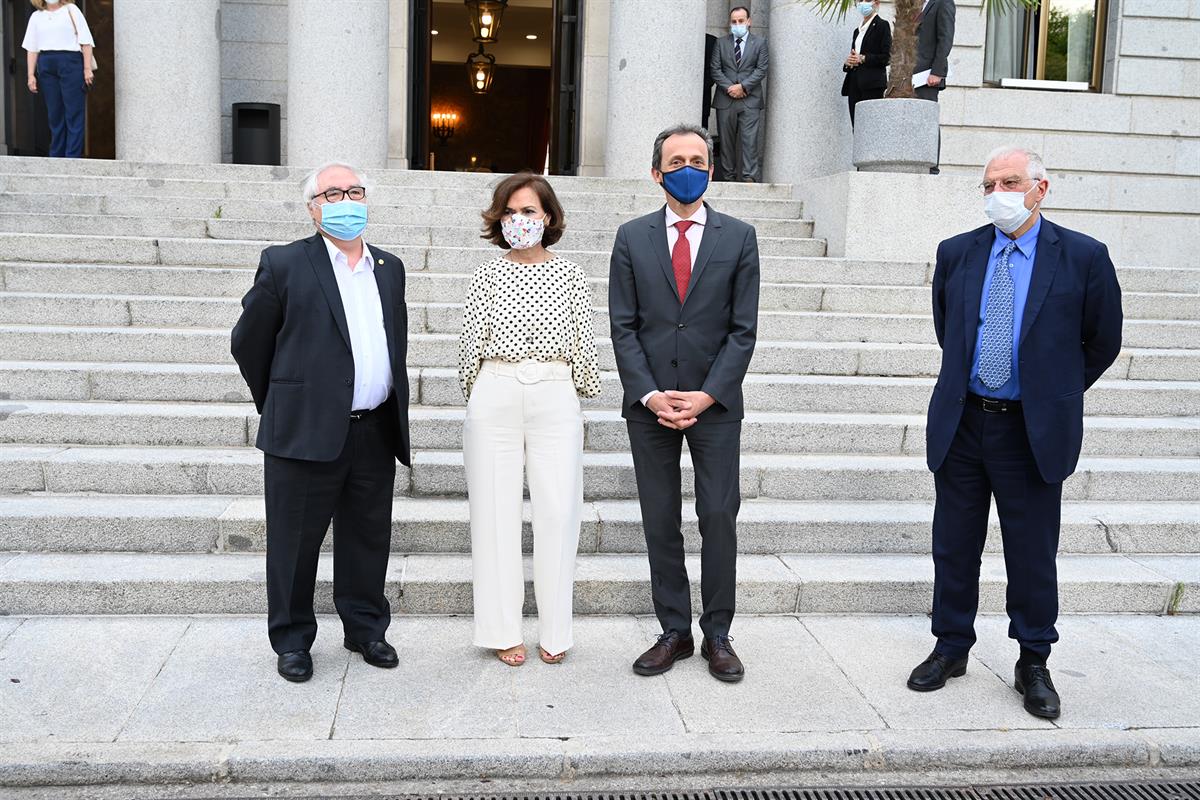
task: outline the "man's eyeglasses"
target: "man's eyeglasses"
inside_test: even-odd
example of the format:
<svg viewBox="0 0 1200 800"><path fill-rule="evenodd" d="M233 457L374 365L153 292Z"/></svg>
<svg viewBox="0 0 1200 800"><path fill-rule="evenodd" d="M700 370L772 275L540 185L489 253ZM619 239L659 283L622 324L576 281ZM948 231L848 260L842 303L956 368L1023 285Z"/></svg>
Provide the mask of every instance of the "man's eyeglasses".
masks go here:
<svg viewBox="0 0 1200 800"><path fill-rule="evenodd" d="M1031 179L1016 177L1010 177L998 182L985 180L978 185L982 190L984 195L989 195L999 186L1002 190L1007 192L1018 191L1022 188L1022 185Z"/></svg>
<svg viewBox="0 0 1200 800"><path fill-rule="evenodd" d="M333 203L339 202L345 198L354 201L362 201L365 197L366 191L364 187L360 186L352 186L345 189L335 188L330 188L323 192L319 192L316 196L325 198L326 202Z"/></svg>

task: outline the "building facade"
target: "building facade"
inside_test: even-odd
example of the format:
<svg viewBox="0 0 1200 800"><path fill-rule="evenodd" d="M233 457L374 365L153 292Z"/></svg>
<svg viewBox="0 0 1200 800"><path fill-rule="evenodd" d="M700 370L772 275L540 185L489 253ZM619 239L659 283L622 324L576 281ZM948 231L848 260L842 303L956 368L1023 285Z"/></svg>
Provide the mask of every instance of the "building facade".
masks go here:
<svg viewBox="0 0 1200 800"><path fill-rule="evenodd" d="M336 157L370 167L508 170L524 166L582 175L643 176L654 132L675 121L702 121L705 35L725 35L729 0L509 0L498 36L495 98L490 106L473 106L462 64L471 35L469 4L456 0L79 0L87 12L112 28L96 52L111 95L92 94L92 116L112 107L107 130L89 131L89 140L101 154L106 134L118 159L196 163L233 161L233 104L251 102L279 105L280 163L303 167ZM1200 7L1198 0L1045 0L1031 11L988 18L976 0L959 2L949 86L940 103L943 170L972 173L993 145L1012 142L1038 149L1054 174L1053 205L1075 223L1104 237L1131 260L1160 262L1170 257L1157 242L1159 223L1170 223L1190 247L1200 246ZM769 36L771 66L763 144L765 179L794 184L852 170L850 122L838 87L854 21L824 19L806 0L753 0L752 31ZM31 154L13 139L17 102L30 102L19 74L6 84L6 150ZM26 0L6 0L4 39L11 58L29 11ZM461 105L458 137L438 138L428 119ZM500 159L493 152L514 141L521 145ZM468 129L491 136L471 144Z"/></svg>

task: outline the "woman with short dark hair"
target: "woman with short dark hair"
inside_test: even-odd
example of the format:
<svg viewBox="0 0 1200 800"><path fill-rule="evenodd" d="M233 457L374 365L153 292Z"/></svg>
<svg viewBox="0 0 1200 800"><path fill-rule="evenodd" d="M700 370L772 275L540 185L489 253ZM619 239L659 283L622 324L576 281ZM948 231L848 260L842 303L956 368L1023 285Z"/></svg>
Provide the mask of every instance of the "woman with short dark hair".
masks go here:
<svg viewBox="0 0 1200 800"><path fill-rule="evenodd" d="M50 157L78 158L82 156L84 141L85 94L92 84L94 63L93 53L94 41L86 20L72 0L30 0L36 10L29 20L22 46L27 52L27 87L33 93L42 95L45 101L51 133Z"/></svg>
<svg viewBox="0 0 1200 800"><path fill-rule="evenodd" d="M461 337L459 378L468 405L463 438L471 524L476 646L493 649L504 663L517 667L525 662L522 626L524 583L522 562L523 472L528 476L534 539L534 588L539 618L539 655L547 663L561 663L572 643L573 579L583 504L582 479L583 419L578 398L599 395L600 380L592 320L591 288L581 267L545 249L559 240L564 229L564 212L548 180L532 173L520 173L502 180L495 188L491 205L485 212L482 237L508 251L479 266L469 287Z"/></svg>

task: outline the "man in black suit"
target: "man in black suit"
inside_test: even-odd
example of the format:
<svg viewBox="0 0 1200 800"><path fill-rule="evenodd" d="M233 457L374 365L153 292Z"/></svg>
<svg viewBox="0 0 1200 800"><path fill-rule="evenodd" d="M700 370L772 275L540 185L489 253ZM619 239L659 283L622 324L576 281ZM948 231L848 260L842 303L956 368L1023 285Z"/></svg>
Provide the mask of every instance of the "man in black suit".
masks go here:
<svg viewBox="0 0 1200 800"><path fill-rule="evenodd" d="M312 677L311 647L317 630L313 599L320 548L332 519L334 530L334 603L344 627L344 645L377 667L397 667L397 652L384 640L391 612L384 590L390 543L392 500L397 459L409 466L405 282L402 262L394 255L366 245L361 235L367 221L366 190L354 168L332 163L312 173L305 182L304 198L318 233L308 239L264 249L253 285L243 300L243 312L232 333L232 351L261 416L256 446L264 452L267 546L268 631L281 676L296 683Z"/></svg>
<svg viewBox="0 0 1200 800"><path fill-rule="evenodd" d="M721 180L739 180L747 182L761 182L761 165L759 157L759 134L762 115L765 105L765 88L762 84L768 72L768 50L766 38L750 33L752 22L748 8L738 5L730 11L730 35L719 39L708 61L708 74L717 87L713 100L721 143ZM741 177L737 175L736 162L740 159Z"/></svg>
<svg viewBox="0 0 1200 800"><path fill-rule="evenodd" d="M695 475L696 504L701 536L702 654L709 662L709 672L721 681L738 682L745 672L728 638L735 607L736 569L736 517L740 506L739 477L740 432L743 415L742 385L756 342L760 263L754 227L714 210L702 200L712 173L712 141L705 129L682 124L659 133L654 145L651 175L666 191L666 207L619 227L610 263L609 308L613 344L624 393L622 413L627 422L648 551L654 606L663 631L656 644L634 662L633 670L642 675L659 675L694 652L689 581L685 566L681 519L681 451L686 438Z"/></svg>
<svg viewBox="0 0 1200 800"><path fill-rule="evenodd" d="M1122 307L1115 270L1104 244L1042 218L1039 208L1050 186L1040 157L1020 148L1000 148L989 157L984 175L985 211L993 223L940 243L933 282L933 312L936 335L943 352L940 373L929 405L926 452L937 490L933 524L934 592L931 629L937 640L933 653L912 671L907 685L915 691L933 691L966 671L968 651L974 645L979 575L992 496L998 509L1008 580L1009 635L1021 644L1014 679L1029 714L1057 719L1062 706L1045 663L1057 636L1058 601L1056 565L1063 481L1075 470L1082 444L1084 393L1114 361L1121 347Z"/></svg>

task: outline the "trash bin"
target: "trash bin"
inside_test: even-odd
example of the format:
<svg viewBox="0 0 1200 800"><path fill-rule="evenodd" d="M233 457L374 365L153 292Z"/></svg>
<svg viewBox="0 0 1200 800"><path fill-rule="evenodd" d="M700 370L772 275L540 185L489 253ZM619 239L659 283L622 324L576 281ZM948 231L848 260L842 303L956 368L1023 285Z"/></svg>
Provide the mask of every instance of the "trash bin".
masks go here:
<svg viewBox="0 0 1200 800"><path fill-rule="evenodd" d="M280 105L271 103L233 103L232 108L232 162L239 164L281 165L280 131Z"/></svg>

